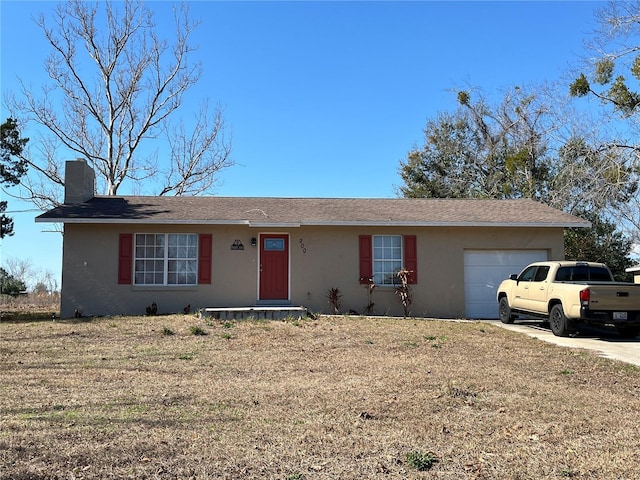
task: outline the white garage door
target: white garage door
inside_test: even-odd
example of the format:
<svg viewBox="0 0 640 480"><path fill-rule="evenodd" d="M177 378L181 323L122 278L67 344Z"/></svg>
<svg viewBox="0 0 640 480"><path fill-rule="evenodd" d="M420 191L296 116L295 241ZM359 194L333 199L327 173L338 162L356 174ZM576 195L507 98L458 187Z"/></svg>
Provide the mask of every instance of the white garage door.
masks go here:
<svg viewBox="0 0 640 480"><path fill-rule="evenodd" d="M496 297L497 289L500 283L514 273L519 273L528 263L547 260L547 251L543 250L466 250L464 254L465 310L467 318L478 319L493 319L498 318L498 311Z"/></svg>

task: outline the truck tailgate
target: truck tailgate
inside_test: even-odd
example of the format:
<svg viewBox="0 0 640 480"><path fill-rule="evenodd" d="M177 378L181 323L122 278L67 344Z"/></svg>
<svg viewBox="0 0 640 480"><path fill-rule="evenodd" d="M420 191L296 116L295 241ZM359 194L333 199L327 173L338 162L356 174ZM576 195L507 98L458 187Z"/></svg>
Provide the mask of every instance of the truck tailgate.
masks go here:
<svg viewBox="0 0 640 480"><path fill-rule="evenodd" d="M589 307L592 310L615 311L640 311L640 284L624 283L605 284L591 283L589 285L590 294Z"/></svg>

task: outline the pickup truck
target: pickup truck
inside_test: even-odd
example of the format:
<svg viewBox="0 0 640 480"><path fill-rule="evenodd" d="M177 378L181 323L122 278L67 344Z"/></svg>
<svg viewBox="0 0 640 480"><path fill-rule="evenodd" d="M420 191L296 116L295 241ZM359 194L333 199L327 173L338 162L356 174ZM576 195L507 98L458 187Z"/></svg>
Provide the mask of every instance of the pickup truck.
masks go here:
<svg viewBox="0 0 640 480"><path fill-rule="evenodd" d="M511 324L518 315L548 318L551 330L557 336L567 336L575 334L578 323L616 327L620 335L626 338L635 338L640 332L640 284L616 282L607 266L601 263L566 261L533 262L519 274L514 274L500 284L497 291L497 297L500 321Z"/></svg>

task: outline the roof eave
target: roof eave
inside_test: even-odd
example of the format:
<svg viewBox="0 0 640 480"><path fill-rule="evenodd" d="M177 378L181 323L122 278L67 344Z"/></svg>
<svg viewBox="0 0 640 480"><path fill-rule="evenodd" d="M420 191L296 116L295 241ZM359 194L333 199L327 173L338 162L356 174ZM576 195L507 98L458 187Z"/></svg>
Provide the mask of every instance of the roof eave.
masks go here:
<svg viewBox="0 0 640 480"><path fill-rule="evenodd" d="M381 221L325 221L291 222L256 222L248 220L236 220L156 219L75 218L44 218L36 217L35 223L44 223L87 224L143 224L166 225L245 225L255 228L298 228L302 226L348 226L371 227L489 227L512 228L516 227L525 228L537 227L542 228L588 228L592 226L590 222L504 222L497 223L493 222L413 222L385 220Z"/></svg>

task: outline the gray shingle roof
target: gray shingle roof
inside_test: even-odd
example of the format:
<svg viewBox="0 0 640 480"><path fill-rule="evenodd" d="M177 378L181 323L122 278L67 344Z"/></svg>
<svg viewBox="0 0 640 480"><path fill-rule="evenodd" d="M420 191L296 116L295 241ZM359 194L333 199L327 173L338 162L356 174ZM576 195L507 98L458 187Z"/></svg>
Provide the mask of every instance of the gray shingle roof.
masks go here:
<svg viewBox="0 0 640 480"><path fill-rule="evenodd" d="M245 224L253 226L346 225L484 226L526 226L579 227L589 226L588 222L543 204L527 199L507 200L475 199L428 199L298 198L248 197L211 197L97 196L84 203L73 205L61 205L37 217L36 222L73 223L231 224Z"/></svg>

